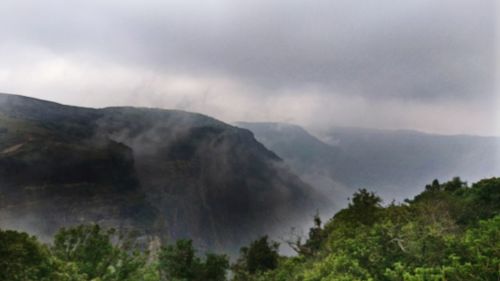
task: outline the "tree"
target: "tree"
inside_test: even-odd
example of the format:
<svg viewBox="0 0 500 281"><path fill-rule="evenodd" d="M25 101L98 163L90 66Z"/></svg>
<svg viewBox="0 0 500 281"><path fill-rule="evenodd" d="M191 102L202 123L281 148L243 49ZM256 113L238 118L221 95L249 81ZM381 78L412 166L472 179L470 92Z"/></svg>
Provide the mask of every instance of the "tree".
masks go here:
<svg viewBox="0 0 500 281"><path fill-rule="evenodd" d="M27 234L9 230L4 231L0 230L0 280L18 281L51 280L52 270L50 255L46 247L38 242L36 238Z"/></svg>
<svg viewBox="0 0 500 281"><path fill-rule="evenodd" d="M268 236L264 236L250 243L249 247L243 247L240 251L240 256L237 262L233 266L234 280L248 280L247 276L264 272L271 270L276 269L278 265L279 255L278 253L279 243L270 241L268 240Z"/></svg>
<svg viewBox="0 0 500 281"><path fill-rule="evenodd" d="M374 280L366 268L364 268L359 264L357 260L350 257L344 254L339 254L335 255L330 255L323 260L313 265L310 269L306 270L304 278L305 281L372 281Z"/></svg>
<svg viewBox="0 0 500 281"><path fill-rule="evenodd" d="M304 254L307 254L312 255L318 252L321 248L323 242L325 238L324 231L322 228L322 224L321 219L317 213L314 218L314 225L309 231L309 236L303 248L305 249L303 250Z"/></svg>
<svg viewBox="0 0 500 281"><path fill-rule="evenodd" d="M302 235L296 233L294 228L292 228L290 235L287 239L282 240L299 255L307 256L311 256L317 253L321 248L322 244L326 238L325 231L322 227L322 222L318 213L314 217L314 224L309 230L309 234L307 239L305 243L302 242Z"/></svg>
<svg viewBox="0 0 500 281"><path fill-rule="evenodd" d="M218 255L210 253L206 255L205 263L202 267L202 274L198 280L203 281L222 281L226 280L226 273L229 268L229 261L226 255Z"/></svg>
<svg viewBox="0 0 500 281"><path fill-rule="evenodd" d="M226 280L226 273L229 266L229 262L227 256L207 253L205 259L203 260L196 256L196 253L191 240L181 240L177 240L175 244L166 246L161 249L159 257L159 266L162 278L171 281L222 281Z"/></svg>
<svg viewBox="0 0 500 281"><path fill-rule="evenodd" d="M500 214L491 219L480 221L479 226L468 230L463 239L463 243L467 249L467 254L463 259L469 262L471 266L472 275L476 276L483 280L500 280Z"/></svg>
<svg viewBox="0 0 500 281"><path fill-rule="evenodd" d="M137 251L129 247L129 244L122 241L118 238L116 244L111 243L115 231L112 229L108 230L104 230L97 225L82 225L72 228L62 228L55 236L53 245L51 251L56 258L71 265L76 266L77 272L84 275L90 280L95 279L106 281L116 281L139 280L140 273L145 265L145 257Z"/></svg>
<svg viewBox="0 0 500 281"><path fill-rule="evenodd" d="M195 255L195 251L192 245L192 240L179 240L173 245L167 245L160 250L159 261L159 266L162 278L169 280L184 280L188 281L195 280L195 277L201 266L201 262Z"/></svg>
<svg viewBox="0 0 500 281"><path fill-rule="evenodd" d="M373 225L377 220L379 212L382 208L381 203L383 200L372 192L369 192L365 189L360 189L359 191L353 194L353 197L347 208L340 211L334 216L334 220L340 220L346 223L354 224Z"/></svg>
<svg viewBox="0 0 500 281"><path fill-rule="evenodd" d="M440 184L438 180L436 179L434 179L432 183L425 186L425 190L431 192L435 192L440 190Z"/></svg>
<svg viewBox="0 0 500 281"><path fill-rule="evenodd" d="M467 187L467 183L462 181L460 178L461 177L455 177L450 181L448 182L443 184L443 189L446 191L453 192L462 188L463 188Z"/></svg>

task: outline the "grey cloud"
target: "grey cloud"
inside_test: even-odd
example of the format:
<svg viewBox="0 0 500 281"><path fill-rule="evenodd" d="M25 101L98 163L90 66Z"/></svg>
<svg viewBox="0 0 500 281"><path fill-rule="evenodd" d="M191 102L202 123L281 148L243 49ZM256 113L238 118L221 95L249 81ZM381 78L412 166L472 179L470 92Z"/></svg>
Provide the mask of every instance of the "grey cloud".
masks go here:
<svg viewBox="0 0 500 281"><path fill-rule="evenodd" d="M453 99L493 98L495 47L495 1L458 1L454 0L436 1L329 1L323 0L306 3L302 1L235 1L224 0L220 1L96 1L75 2L61 1L13 1L0 14L3 28L0 34L5 41L38 45L63 53L87 53L127 65L138 65L160 71L171 71L196 75L210 73L269 88L293 88L305 85L314 85L328 92L374 99L382 98L427 101Z"/></svg>
<svg viewBox="0 0 500 281"><path fill-rule="evenodd" d="M341 125L387 128L406 128L445 133L499 134L498 89L494 89L497 53L495 21L497 17L496 0L409 0L405 1L391 0L368 1L364 0L267 1L261 0L170 0L120 1L4 0L0 15L0 91L25 94L66 103L89 106L130 105L175 108L200 112L228 121L287 121L311 127Z"/></svg>

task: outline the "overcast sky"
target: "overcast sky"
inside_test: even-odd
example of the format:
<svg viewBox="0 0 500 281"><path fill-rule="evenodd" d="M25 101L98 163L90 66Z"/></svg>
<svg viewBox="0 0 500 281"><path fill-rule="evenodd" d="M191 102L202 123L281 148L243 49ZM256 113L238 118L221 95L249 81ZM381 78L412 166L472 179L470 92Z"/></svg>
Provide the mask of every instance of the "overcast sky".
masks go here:
<svg viewBox="0 0 500 281"><path fill-rule="evenodd" d="M500 136L500 101L496 78L498 26L496 0L329 0L297 1L245 0L105 1L99 0L73 1L3 0L0 10L0 92L16 93L69 104L96 107L127 105L182 109L204 113L226 121L272 121L296 123L311 128L324 128L334 125L413 129L450 134L463 133Z"/></svg>

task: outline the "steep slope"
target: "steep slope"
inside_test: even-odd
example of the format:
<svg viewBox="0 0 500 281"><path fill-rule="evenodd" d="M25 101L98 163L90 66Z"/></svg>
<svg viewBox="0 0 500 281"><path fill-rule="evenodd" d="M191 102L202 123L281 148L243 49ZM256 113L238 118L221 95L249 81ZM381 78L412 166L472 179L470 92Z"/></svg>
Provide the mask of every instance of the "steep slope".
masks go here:
<svg viewBox="0 0 500 281"><path fill-rule="evenodd" d="M236 125L243 128L246 128L255 133L259 140L267 146L279 149L279 155L285 157L288 161L292 161L295 166L300 166L301 169L309 169L311 163L315 163L328 164L337 156L338 152L332 146L327 144L313 136L300 126L282 123L261 123L237 122Z"/></svg>
<svg viewBox="0 0 500 281"><path fill-rule="evenodd" d="M328 208L321 210L323 216L330 217L335 210L347 202L347 199L352 193L353 188L339 181L332 176L333 169L337 164L337 159L342 156L339 149L324 142L312 135L301 127L296 125L283 123L262 123L236 122L237 126L251 130L255 135L258 140L275 152L286 161L294 171L302 179L311 185L316 191L324 197L329 199L335 203Z"/></svg>
<svg viewBox="0 0 500 281"><path fill-rule="evenodd" d="M231 126L203 115L178 111L134 108L116 108L92 109L73 107L12 95L0 95L0 226L19 228L48 235L61 226L83 222L97 222L114 227L137 230L144 234L159 236L163 239L191 237L201 249L223 249L231 251L268 230L270 226L281 227L300 223L303 216L309 217L316 205L321 206L322 202L298 177L294 176L277 156L255 140L251 132Z"/></svg>
<svg viewBox="0 0 500 281"><path fill-rule="evenodd" d="M484 177L498 176L500 164L498 158L500 146L500 138L458 135L454 136L435 135L403 130L399 131L336 127L322 134L321 140L313 136L298 126L288 124L266 123L242 123L237 124L254 132L258 140L284 158L303 179L320 190L334 189L337 197L347 196L357 188L366 188L377 191L386 201L408 198L420 192L426 183L435 178L443 181L457 175L469 181L475 181Z"/></svg>
<svg viewBox="0 0 500 281"><path fill-rule="evenodd" d="M95 221L107 226L114 226L120 228L140 228L149 229L156 212L146 201L135 174L132 151L124 145L105 138L94 138L91 123L98 116L96 111L61 106L56 104L14 96L0 95L0 226L24 229L35 232L43 237L52 234L59 226L91 221Z"/></svg>

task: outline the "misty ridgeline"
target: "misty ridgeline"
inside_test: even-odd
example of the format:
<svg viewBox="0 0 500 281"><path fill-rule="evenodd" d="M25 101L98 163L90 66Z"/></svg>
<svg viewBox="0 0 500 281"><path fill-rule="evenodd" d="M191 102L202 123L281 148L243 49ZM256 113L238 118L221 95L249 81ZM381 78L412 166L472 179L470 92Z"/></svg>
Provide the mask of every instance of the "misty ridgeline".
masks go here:
<svg viewBox="0 0 500 281"><path fill-rule="evenodd" d="M337 127L317 138L295 125L268 123L238 123L233 126L204 115L181 111L124 107L97 109L68 106L20 96L1 94L0 99L0 224L0 280L227 280L428 280L498 280L499 258L499 179L478 180L497 175L499 138L464 136L440 136L408 131L388 131ZM478 182L470 186L458 178L441 184L438 180L426 185L432 178L449 179L456 173Z"/></svg>

